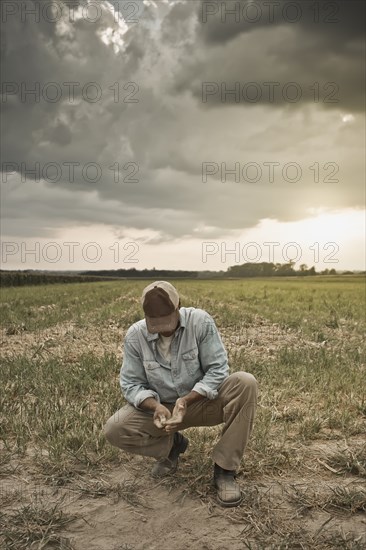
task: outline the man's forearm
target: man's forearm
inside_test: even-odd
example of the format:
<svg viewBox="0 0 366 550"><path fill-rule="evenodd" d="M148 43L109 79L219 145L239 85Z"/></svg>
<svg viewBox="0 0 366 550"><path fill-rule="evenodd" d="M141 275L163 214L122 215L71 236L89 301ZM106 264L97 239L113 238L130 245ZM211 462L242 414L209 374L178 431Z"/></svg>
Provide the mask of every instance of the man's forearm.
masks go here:
<svg viewBox="0 0 366 550"><path fill-rule="evenodd" d="M159 404L157 400L152 397L149 397L140 403L139 407L144 410L154 412L158 404Z"/></svg>
<svg viewBox="0 0 366 550"><path fill-rule="evenodd" d="M195 391L191 391L190 393L185 396L180 399L182 399L186 402L187 406L191 405L191 404L202 400L205 399L205 396Z"/></svg>

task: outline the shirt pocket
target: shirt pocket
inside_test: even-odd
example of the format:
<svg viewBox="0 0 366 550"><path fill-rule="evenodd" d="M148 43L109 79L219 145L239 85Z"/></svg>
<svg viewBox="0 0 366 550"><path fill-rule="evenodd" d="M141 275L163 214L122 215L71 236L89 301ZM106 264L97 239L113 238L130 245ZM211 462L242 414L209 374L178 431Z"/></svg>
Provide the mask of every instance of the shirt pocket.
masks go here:
<svg viewBox="0 0 366 550"><path fill-rule="evenodd" d="M150 360L145 360L143 361L144 367L146 372L150 372L160 368L160 364L158 362Z"/></svg>
<svg viewBox="0 0 366 550"><path fill-rule="evenodd" d="M161 365L157 362L150 360L144 360L143 362L144 368L146 375L147 380L151 389L157 390L161 384L162 378Z"/></svg>
<svg viewBox="0 0 366 550"><path fill-rule="evenodd" d="M200 371L200 365L198 349L197 348L193 348L182 353L181 356L184 363L191 375L197 375L197 372Z"/></svg>

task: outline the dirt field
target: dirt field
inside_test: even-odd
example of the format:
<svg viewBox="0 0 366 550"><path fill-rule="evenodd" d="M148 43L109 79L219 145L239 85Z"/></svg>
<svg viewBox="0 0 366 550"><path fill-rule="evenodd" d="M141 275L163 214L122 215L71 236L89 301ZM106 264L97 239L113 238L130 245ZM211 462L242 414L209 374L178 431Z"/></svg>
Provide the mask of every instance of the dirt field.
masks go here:
<svg viewBox="0 0 366 550"><path fill-rule="evenodd" d="M139 296L145 282L122 281L3 289L2 296L2 344L1 391L0 528L0 547L13 550L53 548L103 550L237 550L247 548L329 549L336 548L359 549L366 547L366 420L364 332L365 280L359 277L306 279L176 282L185 306L201 307L213 315L228 352L231 371L245 370L254 374L259 382L260 394L257 417L250 445L243 459L238 479L245 497L240 507L227 510L218 507L211 481L212 465L210 450L220 434L220 427L187 429L190 445L175 476L157 482L148 475L153 460L129 455L109 446L102 435L102 425L123 403L118 381L124 335L130 324L142 317Z"/></svg>

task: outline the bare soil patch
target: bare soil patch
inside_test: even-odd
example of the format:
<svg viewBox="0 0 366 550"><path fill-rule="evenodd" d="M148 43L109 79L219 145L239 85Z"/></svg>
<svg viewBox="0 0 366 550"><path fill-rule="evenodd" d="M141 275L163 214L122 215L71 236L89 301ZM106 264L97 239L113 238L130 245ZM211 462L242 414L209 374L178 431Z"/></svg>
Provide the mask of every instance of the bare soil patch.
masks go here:
<svg viewBox="0 0 366 550"><path fill-rule="evenodd" d="M350 467L355 449L362 449L366 442L366 438L359 435L346 440L315 440L303 445L297 443L288 451L294 455L285 467L269 469L262 475L243 465L239 478L245 497L240 507L226 511L217 505L214 490L209 481L210 472L200 476L191 472L191 450L183 457L176 478L156 482L148 475L153 461L142 457L130 457L121 452L119 465L91 475L76 475L62 487L54 486L41 475L28 456L17 462L11 461L2 467L1 488L2 524L11 524L11 514L32 503L37 509L60 510L70 518L70 523L60 527L56 546L41 539L28 548L73 548L77 550L227 550L240 550L247 548L331 549L336 548L366 548L366 524L363 500L364 481L363 470L365 458L358 458L361 470L355 471L331 460L339 452L345 456L350 448ZM114 321L107 321L97 326L90 324L86 327L68 321L34 333L23 330L14 334L5 329L1 329L2 357L26 356L32 358L62 357L63 361L71 363L87 352L101 358L106 352L120 357L125 329ZM319 348L329 345L327 341L313 342L294 329L286 329L258 317L251 326L238 329L221 328L220 332L229 355L244 352L252 359L265 357L268 363L275 360L277 352L286 345L294 349ZM296 409L296 403L290 403L288 409L278 412L290 416ZM4 549L19 550L3 538ZM248 449L248 464L255 459L255 453ZM201 489L192 490L192 476Z"/></svg>

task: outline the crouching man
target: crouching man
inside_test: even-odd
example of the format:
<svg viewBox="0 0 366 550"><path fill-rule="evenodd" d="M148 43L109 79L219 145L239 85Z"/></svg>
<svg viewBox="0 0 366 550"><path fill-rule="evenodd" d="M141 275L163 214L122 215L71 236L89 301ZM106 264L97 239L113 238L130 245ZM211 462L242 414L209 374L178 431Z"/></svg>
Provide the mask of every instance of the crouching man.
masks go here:
<svg viewBox="0 0 366 550"><path fill-rule="evenodd" d="M243 498L235 477L252 429L256 406L257 392L257 381L251 374L244 372L229 373L226 352L216 326L211 316L205 311L191 307L180 307L180 299L176 288L166 281L157 281L147 286L142 292L142 302L145 318L131 326L126 334L120 380L122 392L128 404L115 413L107 422L104 429L107 440L113 445L130 453L157 458L152 470L153 477L163 477L176 471L180 455L186 451L189 441L179 431L196 426L213 426L223 423L222 437L213 449L214 472L213 477L219 504L225 507L238 506Z"/></svg>

